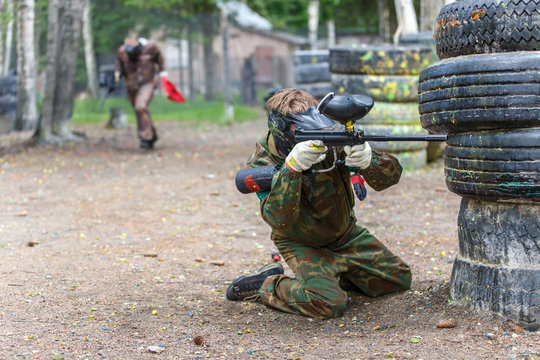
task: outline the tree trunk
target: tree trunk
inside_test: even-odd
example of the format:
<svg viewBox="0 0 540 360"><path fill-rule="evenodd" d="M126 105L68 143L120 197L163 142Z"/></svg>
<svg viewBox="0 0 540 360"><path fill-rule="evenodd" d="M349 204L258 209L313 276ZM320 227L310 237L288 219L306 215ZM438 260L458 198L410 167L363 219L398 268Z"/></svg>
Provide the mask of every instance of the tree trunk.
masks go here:
<svg viewBox="0 0 540 360"><path fill-rule="evenodd" d="M188 52L188 75L189 97L190 101L194 101L196 99L195 88L195 77L193 65L195 60L196 45L194 40L195 36L195 27L191 20L189 20L188 31L188 39L189 43Z"/></svg>
<svg viewBox="0 0 540 360"><path fill-rule="evenodd" d="M93 45L92 23L91 16L91 5L90 0L84 0L84 7L82 23L82 30L84 42L85 60L88 82L88 90L93 98L97 98L99 95L99 91L95 53Z"/></svg>
<svg viewBox="0 0 540 360"><path fill-rule="evenodd" d="M232 102L232 93L230 75L229 48L229 32L228 17L227 11L223 9L222 11L223 33L223 59L224 81L225 115L225 119L227 123L232 123L234 120L234 110Z"/></svg>
<svg viewBox="0 0 540 360"><path fill-rule="evenodd" d="M203 16L201 21L203 40L204 63L205 79L205 100L209 101L213 101L215 99L214 88L214 67L215 65L213 47L214 23L213 14L207 14Z"/></svg>
<svg viewBox="0 0 540 360"><path fill-rule="evenodd" d="M329 20L327 21L328 41L328 48L332 48L335 47L336 43L335 23L334 20Z"/></svg>
<svg viewBox="0 0 540 360"><path fill-rule="evenodd" d="M310 46L312 50L317 50L317 34L319 19L319 0L309 0L308 11L308 27L309 35L308 35Z"/></svg>
<svg viewBox="0 0 540 360"><path fill-rule="evenodd" d="M398 26L397 30L394 35L394 42L396 45L399 41L399 37L403 35L415 34L418 33L418 26L416 14L414 6L412 0L395 0L395 4L397 17L398 21Z"/></svg>
<svg viewBox="0 0 540 360"><path fill-rule="evenodd" d="M421 17L420 31L429 31L434 29L434 24L437 17L441 9L444 4L444 0L421 0Z"/></svg>
<svg viewBox="0 0 540 360"><path fill-rule="evenodd" d="M379 37L383 43L387 43L391 41L390 16L390 10L388 4L388 0L378 0L378 4L379 26Z"/></svg>
<svg viewBox="0 0 540 360"><path fill-rule="evenodd" d="M85 137L71 132L70 128L74 94L74 85L79 41L82 24L83 0L49 0L48 19L46 85L41 115L40 125L36 132L34 137L37 143L52 143L61 145L66 141L80 141Z"/></svg>
<svg viewBox="0 0 540 360"><path fill-rule="evenodd" d="M6 28L4 20L2 15L2 18L0 18L0 64L4 64L4 47L5 49L4 37ZM5 0L0 0L0 14L6 14L6 7ZM1 69L0 71L0 76L3 76Z"/></svg>
<svg viewBox="0 0 540 360"><path fill-rule="evenodd" d="M17 114L14 126L14 130L32 130L36 129L38 117L37 110L37 70L35 58L34 26L35 14L35 5L34 0L20 0L18 3L17 16L17 80L18 84L17 107Z"/></svg>
<svg viewBox="0 0 540 360"><path fill-rule="evenodd" d="M58 16L60 5L58 0L49 0L48 11L47 51L46 56L47 61L46 68L44 95L39 125L34 136L37 142L49 143L52 139L52 128L54 112L54 97L56 85L56 77L58 66L57 58L58 58L59 34Z"/></svg>
<svg viewBox="0 0 540 360"><path fill-rule="evenodd" d="M0 75L4 76L7 75L10 69L12 51L13 37L14 9L13 0L6 0L5 5L6 13L9 14L9 19L6 26L5 47L4 58L4 62L0 64Z"/></svg>
<svg viewBox="0 0 540 360"><path fill-rule="evenodd" d="M53 132L64 139L72 140L76 140L77 136L72 133L70 128L74 97L74 87L77 63L77 59L82 22L83 9L84 7L83 0L64 0L64 7L61 18L59 20L61 32L60 45L58 49L59 53L58 62L57 84L62 86L57 86L55 90L55 114L53 126Z"/></svg>

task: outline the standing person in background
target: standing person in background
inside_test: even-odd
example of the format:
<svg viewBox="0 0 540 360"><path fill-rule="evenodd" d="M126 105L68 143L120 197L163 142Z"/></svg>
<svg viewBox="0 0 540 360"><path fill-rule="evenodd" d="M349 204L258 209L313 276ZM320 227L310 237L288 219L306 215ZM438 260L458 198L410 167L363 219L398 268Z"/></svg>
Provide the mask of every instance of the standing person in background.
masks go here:
<svg viewBox="0 0 540 360"><path fill-rule="evenodd" d="M134 109L137 118L138 136L140 140L140 148L151 150L158 139L156 130L152 122L148 107L153 95L155 89L158 85L158 77L166 77L166 73L164 70L164 60L161 52L157 45L149 42L144 38L130 38L125 40L125 43L119 47L115 67L115 81L118 82L122 76L125 77L126 87L128 98Z"/></svg>

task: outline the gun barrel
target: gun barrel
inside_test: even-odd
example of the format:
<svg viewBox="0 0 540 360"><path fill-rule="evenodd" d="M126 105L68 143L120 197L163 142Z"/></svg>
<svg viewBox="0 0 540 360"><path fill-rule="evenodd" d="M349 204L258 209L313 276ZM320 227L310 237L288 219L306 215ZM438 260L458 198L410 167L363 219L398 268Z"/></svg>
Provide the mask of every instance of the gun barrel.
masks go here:
<svg viewBox="0 0 540 360"><path fill-rule="evenodd" d="M296 130L295 135L295 143L311 140L321 140L328 146L340 146L360 144L366 141L382 142L395 141L447 141L447 135L394 135L390 134L380 135L366 135L361 131L351 132L353 131L335 131L307 130Z"/></svg>
<svg viewBox="0 0 540 360"><path fill-rule="evenodd" d="M447 141L447 135L364 135L363 138L366 141L384 142L387 141Z"/></svg>

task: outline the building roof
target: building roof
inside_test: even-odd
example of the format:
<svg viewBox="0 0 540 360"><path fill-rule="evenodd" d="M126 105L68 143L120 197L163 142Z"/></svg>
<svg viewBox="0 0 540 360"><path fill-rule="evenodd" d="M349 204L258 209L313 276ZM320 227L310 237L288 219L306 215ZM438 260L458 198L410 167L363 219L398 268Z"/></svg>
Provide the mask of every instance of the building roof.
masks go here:
<svg viewBox="0 0 540 360"><path fill-rule="evenodd" d="M218 1L218 7L222 10L227 11L233 18L235 23L240 26L246 28L254 28L260 30L264 30L268 31L273 28L272 24L266 19L255 12L242 2L238 1Z"/></svg>

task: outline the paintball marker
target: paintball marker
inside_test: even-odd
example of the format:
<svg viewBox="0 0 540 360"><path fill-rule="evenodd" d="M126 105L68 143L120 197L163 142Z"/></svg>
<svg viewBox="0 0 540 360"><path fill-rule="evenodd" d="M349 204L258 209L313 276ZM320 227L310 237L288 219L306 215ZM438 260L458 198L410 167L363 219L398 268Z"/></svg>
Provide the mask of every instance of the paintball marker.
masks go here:
<svg viewBox="0 0 540 360"><path fill-rule="evenodd" d="M309 170L314 174L332 171L337 165L344 164L345 160L338 160L336 147L351 146L363 143L367 141L374 142L401 141L447 141L447 135L374 135L364 134L363 130L354 128L354 122L363 117L370 111L374 103L370 97L363 95L337 96L333 93L329 93L320 103L317 109L319 113L345 126L344 130L305 130L298 126L295 130L294 139L295 143L311 140L320 140L333 151L335 161L331 167L327 169L317 170L313 169ZM237 188L240 192L245 193L264 191L270 191L272 178L279 169L278 165L269 165L264 167L245 169L238 172L235 179ZM309 111L303 114L310 114Z"/></svg>

